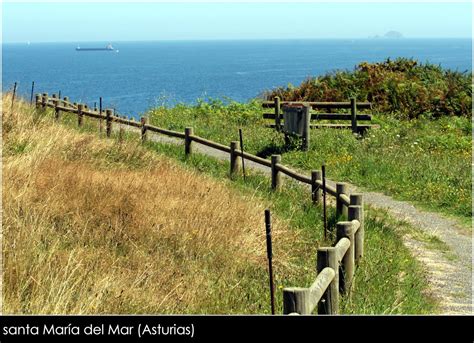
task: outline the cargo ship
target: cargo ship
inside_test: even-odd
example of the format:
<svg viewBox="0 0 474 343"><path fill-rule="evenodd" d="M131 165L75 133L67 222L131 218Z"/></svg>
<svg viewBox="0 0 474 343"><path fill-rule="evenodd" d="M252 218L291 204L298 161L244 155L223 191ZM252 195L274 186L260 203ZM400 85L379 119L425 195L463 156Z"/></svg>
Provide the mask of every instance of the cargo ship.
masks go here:
<svg viewBox="0 0 474 343"><path fill-rule="evenodd" d="M110 44L109 44L104 48L82 48L78 46L76 49L76 51L118 51Z"/></svg>

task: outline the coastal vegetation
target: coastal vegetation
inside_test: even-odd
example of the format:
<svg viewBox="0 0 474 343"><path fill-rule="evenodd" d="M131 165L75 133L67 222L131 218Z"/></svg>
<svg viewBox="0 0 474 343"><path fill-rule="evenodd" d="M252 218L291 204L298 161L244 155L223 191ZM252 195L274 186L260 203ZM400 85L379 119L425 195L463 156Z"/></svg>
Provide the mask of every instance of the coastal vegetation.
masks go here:
<svg viewBox="0 0 474 343"><path fill-rule="evenodd" d="M99 139L96 120L85 118L83 127L78 131L75 115L64 115L59 123L54 121L51 111L37 110L18 100L11 109L3 112L4 159L3 170L4 279L4 313L269 313L268 282L262 214L265 207L271 208L274 220L274 257L277 292L277 311L281 313L282 287L308 285L315 277L315 253L317 246L327 244L322 237L321 207L313 205L302 187L290 182L282 192L271 192L268 178L251 172L244 181L240 176L231 182L228 178L229 163L196 154L186 159L182 147L152 142L140 146L138 133L126 132L119 138L115 132L112 139ZM416 233L408 224L391 219L386 213L368 208L366 214L366 255L356 271L357 286L351 298L343 299L341 313L431 313L436 310L421 267L402 244L403 237ZM329 221L333 225L337 218L331 208ZM12 100L6 95L4 104Z"/></svg>
<svg viewBox="0 0 474 343"><path fill-rule="evenodd" d="M329 178L351 182L367 190L379 191L397 198L413 202L425 208L457 217L465 227L470 226L471 210L471 74L449 71L429 64L423 65L411 60L399 59L375 64L362 63L352 72L342 71L307 80L298 87L279 88L266 93L269 98L278 94L283 100L342 101L356 95L359 101L371 101L373 105L373 123L381 125L379 129L371 129L363 138L354 136L349 130L319 129L311 130L311 144L308 153L286 146L283 135L265 126L270 122L261 118L264 112L258 99L243 104L229 100L210 99L198 101L196 105L179 104L173 107L161 106L148 111L151 124L180 131L187 126L193 127L196 134L224 144L239 138L238 129L243 128L245 150L265 158L274 153L282 154L284 163L302 170L318 169L324 162L327 167L327 174Z"/></svg>
<svg viewBox="0 0 474 343"><path fill-rule="evenodd" d="M280 96L283 100L302 101L346 101L350 98L356 97L358 101L368 101L373 103L373 109L382 116L389 116L412 119L424 116L436 117L447 116L456 116L471 117L472 99L472 74L466 71L462 72L445 69L438 65L428 63L424 64L412 59L398 58L394 60L388 59L379 63L361 63L352 71L340 70L305 80L297 87L290 85L265 92L265 97L272 100L274 96Z"/></svg>

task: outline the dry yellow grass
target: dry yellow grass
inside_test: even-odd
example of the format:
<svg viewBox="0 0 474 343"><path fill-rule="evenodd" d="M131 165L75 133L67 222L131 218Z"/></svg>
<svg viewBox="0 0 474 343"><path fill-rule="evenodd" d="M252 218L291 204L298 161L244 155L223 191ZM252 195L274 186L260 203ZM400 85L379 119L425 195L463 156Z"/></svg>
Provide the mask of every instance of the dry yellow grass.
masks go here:
<svg viewBox="0 0 474 343"><path fill-rule="evenodd" d="M86 313L257 313L268 303L263 212L265 205L252 197L244 198L221 183L180 167L165 157L154 154L132 143L118 143L113 140L100 140L92 135L71 130L55 123L23 102L16 102L12 112L9 106L11 98L7 94L3 99L3 185L4 313ZM291 261L287 252L298 237L295 231L287 229L283 223L276 221L274 227L274 239L277 252L276 268L283 271Z"/></svg>

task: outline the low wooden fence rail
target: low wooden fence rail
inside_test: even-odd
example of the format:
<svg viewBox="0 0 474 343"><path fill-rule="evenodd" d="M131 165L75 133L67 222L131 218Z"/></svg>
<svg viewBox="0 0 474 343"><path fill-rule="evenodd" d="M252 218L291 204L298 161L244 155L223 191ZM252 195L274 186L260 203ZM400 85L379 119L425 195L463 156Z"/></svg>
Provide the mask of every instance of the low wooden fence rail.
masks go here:
<svg viewBox="0 0 474 343"><path fill-rule="evenodd" d="M241 170L241 158L271 168L271 188L278 191L283 185L283 174L293 179L310 186L312 202L316 204L322 201L322 191L336 198L336 217L348 220L337 223L336 241L333 247L319 248L317 254L317 278L309 288L284 288L284 314L309 314L318 306L318 313L325 314L338 314L339 293L347 295L353 285L355 265L363 255L364 249L364 228L362 194L349 194L347 183L337 183L335 187L323 183L321 170L312 170L310 176L302 175L291 169L281 163L281 155L271 155L271 161L242 151L238 141L232 141L228 146L208 140L194 134L193 128L189 127L185 128L184 133L149 125L146 118L141 118L140 122L115 115L113 109L106 109L102 111L88 108L85 104L70 102L68 96L61 99L54 93L50 98L47 93L36 94L36 108L53 108L56 120L60 119L61 112L77 114L78 126L83 126L83 116L99 119L99 127L102 131L101 123L105 120L107 137L111 136L113 123L131 126L140 129L142 142L146 142L148 131L183 139L186 157L192 154L194 142L230 154L230 177L234 177ZM334 104L323 103L330 107ZM320 106L318 102L313 106Z"/></svg>
<svg viewBox="0 0 474 343"><path fill-rule="evenodd" d="M279 97L275 97L273 101L265 101L262 103L262 107L275 109L273 113L263 113L263 119L274 119L274 124L270 124L269 126L280 130L282 126L283 112L283 106L293 106L297 105L304 106L309 106L311 109L320 110L346 109L350 110L350 113L311 113L311 120L328 120L351 121L351 124L311 124L309 128L350 128L355 133L359 133L363 132L369 128L377 127L377 125L361 125L357 122L364 121L371 121L373 117L369 114L359 114L358 109L371 109L372 107L371 103L367 102L357 102L355 98L350 99L350 102L305 102L281 101Z"/></svg>

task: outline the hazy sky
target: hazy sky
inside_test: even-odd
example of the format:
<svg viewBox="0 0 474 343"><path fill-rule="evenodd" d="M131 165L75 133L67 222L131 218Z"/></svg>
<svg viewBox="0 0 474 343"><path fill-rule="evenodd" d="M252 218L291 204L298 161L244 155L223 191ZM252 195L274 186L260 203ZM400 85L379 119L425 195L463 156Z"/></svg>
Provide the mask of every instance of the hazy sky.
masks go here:
<svg viewBox="0 0 474 343"><path fill-rule="evenodd" d="M65 41L69 42L90 41L177 40L214 39L339 38L365 38L369 36L382 35L391 30L399 31L406 37L471 37L472 8L470 3L373 3L205 3L201 4L191 3L4 3L2 23L3 33L3 42L44 42Z"/></svg>

